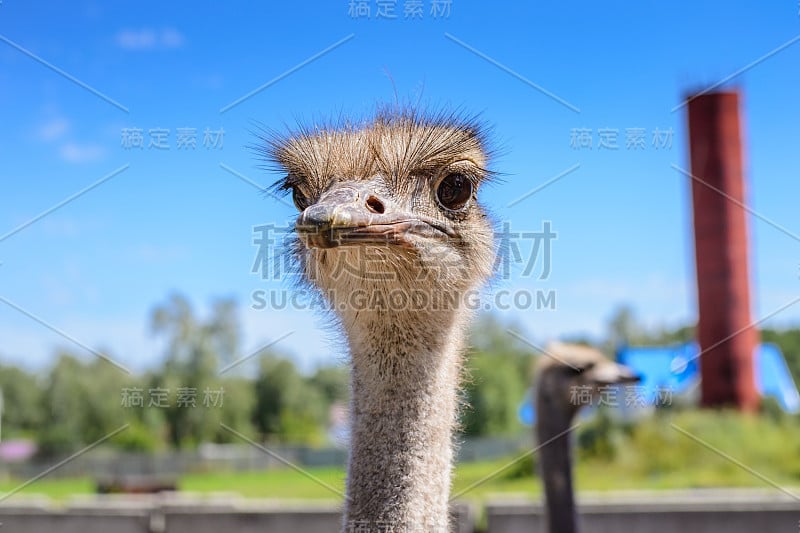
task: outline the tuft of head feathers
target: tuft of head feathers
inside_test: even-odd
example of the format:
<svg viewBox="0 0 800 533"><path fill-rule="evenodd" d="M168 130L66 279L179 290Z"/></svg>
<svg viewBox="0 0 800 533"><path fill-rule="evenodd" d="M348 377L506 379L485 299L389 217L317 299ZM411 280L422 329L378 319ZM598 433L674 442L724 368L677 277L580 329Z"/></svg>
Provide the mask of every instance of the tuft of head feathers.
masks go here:
<svg viewBox="0 0 800 533"><path fill-rule="evenodd" d="M300 125L287 133L262 132L260 154L270 167L286 174L272 186L280 190L287 190L295 186L304 186L309 193L320 194L333 179L346 180L363 180L381 174L397 188L413 176L434 175L441 169L457 161L471 161L476 169L470 177L478 183L490 180L494 174L488 168L493 151L488 141L488 129L478 118L456 111L422 111L407 107L400 108L385 106L379 108L373 116L356 121L345 119L308 126Z"/></svg>

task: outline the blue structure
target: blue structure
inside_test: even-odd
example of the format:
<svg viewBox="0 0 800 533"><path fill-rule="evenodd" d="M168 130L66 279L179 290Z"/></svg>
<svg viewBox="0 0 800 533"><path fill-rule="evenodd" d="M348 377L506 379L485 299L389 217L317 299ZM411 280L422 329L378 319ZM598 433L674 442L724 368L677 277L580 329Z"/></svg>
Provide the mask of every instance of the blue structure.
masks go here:
<svg viewBox="0 0 800 533"><path fill-rule="evenodd" d="M659 390L668 390L678 396L700 380L699 358L702 357L697 342L669 347L626 347L619 350L616 356L619 362L628 366L642 377L641 386L642 393L649 403L655 403ZM783 410L789 413L800 413L800 395L779 348L773 344L759 344L755 350L754 359L756 386L762 397L774 397Z"/></svg>
<svg viewBox="0 0 800 533"><path fill-rule="evenodd" d="M652 405L656 403L659 391L669 391L674 395L680 395L696 384L700 373L699 362L697 357L699 349L697 343L688 343L683 345L664 347L627 347L620 349L617 353L618 362L630 367L642 380L637 384L644 404Z"/></svg>
<svg viewBox="0 0 800 533"><path fill-rule="evenodd" d="M793 414L800 411L800 395L779 347L773 344L762 344L757 348L755 369L756 377L756 385L762 397L773 396L785 411Z"/></svg>
<svg viewBox="0 0 800 533"><path fill-rule="evenodd" d="M518 409L518 417L521 423L527 426L533 426L536 422L536 414L533 402L533 391L530 387L526 392L525 399Z"/></svg>

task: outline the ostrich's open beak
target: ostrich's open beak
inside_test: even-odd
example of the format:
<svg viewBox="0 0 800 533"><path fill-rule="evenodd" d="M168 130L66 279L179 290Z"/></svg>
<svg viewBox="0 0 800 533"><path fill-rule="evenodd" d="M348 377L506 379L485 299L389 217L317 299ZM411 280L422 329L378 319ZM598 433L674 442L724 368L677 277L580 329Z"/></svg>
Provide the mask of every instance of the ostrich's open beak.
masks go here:
<svg viewBox="0 0 800 533"><path fill-rule="evenodd" d="M417 237L441 239L451 237L455 234L444 224L431 218L414 214L408 210L399 207L384 194L379 194L371 182L348 182L338 184L328 191L314 204L308 207L298 216L295 226L300 237L308 247L323 248L357 244L391 244L414 249L413 239Z"/></svg>

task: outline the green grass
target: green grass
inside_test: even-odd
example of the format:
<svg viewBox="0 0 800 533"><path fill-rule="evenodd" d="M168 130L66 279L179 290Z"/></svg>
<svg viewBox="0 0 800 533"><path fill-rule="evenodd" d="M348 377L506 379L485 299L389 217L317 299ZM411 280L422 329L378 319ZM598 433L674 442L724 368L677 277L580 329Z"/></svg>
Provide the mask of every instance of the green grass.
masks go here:
<svg viewBox="0 0 800 533"><path fill-rule="evenodd" d="M800 487L800 426L796 418L743 417L735 413L701 412L667 413L627 428L586 423L580 430L578 436L583 445L577 456L576 486L579 491L600 491L642 489L675 489L701 487L755 487L770 488L770 484L720 454L725 454L776 483L791 487ZM178 480L179 490L199 493L232 492L251 498L306 499L341 499L339 492L344 490L344 470L339 468L309 468L304 474L288 468L257 472L203 472L184 475ZM507 468L503 468L520 456L456 465L453 494L465 493L460 497L479 502L501 493L536 497L541 491L539 479L533 476L535 456L529 456ZM59 501L77 494L92 494L95 484L88 478L62 479L45 477L24 488L19 494L43 494ZM21 480L0 480L0 493L16 489ZM714 449L699 443L698 438ZM688 432L692 438L675 428Z"/></svg>
<svg viewBox="0 0 800 533"><path fill-rule="evenodd" d="M245 497L256 498L309 499L341 499L340 493L344 492L344 470L339 468L309 468L302 473L289 468L276 470L245 472L216 472L187 474L179 480L179 490L194 492L236 492Z"/></svg>
<svg viewBox="0 0 800 533"><path fill-rule="evenodd" d="M22 480L8 479L0 480L0 494L5 494L11 491L15 491L15 494L24 495L42 495L47 496L55 500L63 500L78 494L90 494L94 492L95 488L95 483L90 478L49 478L45 477L29 484L17 492L17 489L26 481Z"/></svg>

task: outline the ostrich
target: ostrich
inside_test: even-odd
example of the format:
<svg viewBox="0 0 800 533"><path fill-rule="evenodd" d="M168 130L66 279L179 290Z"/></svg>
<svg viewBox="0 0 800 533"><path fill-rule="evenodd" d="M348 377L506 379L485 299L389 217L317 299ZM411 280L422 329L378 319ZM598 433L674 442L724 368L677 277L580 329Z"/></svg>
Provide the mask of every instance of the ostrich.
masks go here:
<svg viewBox="0 0 800 533"><path fill-rule="evenodd" d="M343 531L448 532L448 505L453 454L453 432L457 421L458 391L466 329L475 304L476 291L490 275L494 258L493 227L477 200L478 187L490 178L486 132L475 119L447 113L432 114L395 108L380 110L369 120L303 129L287 135L267 136L266 156L285 176L275 186L290 192L299 213L295 225L297 239L293 247L304 280L322 293L345 335L351 363L351 449L348 463Z"/></svg>
<svg viewBox="0 0 800 533"><path fill-rule="evenodd" d="M551 533L574 533L578 531L572 483L571 454L569 439L572 421L584 402L577 401L575 392L584 390L590 392L592 398L596 398L601 386L639 382L639 378L627 367L608 360L596 349L578 345L559 343L551 343L538 363L535 400L537 417L536 434L539 445L541 472L545 493L547 531Z"/></svg>

